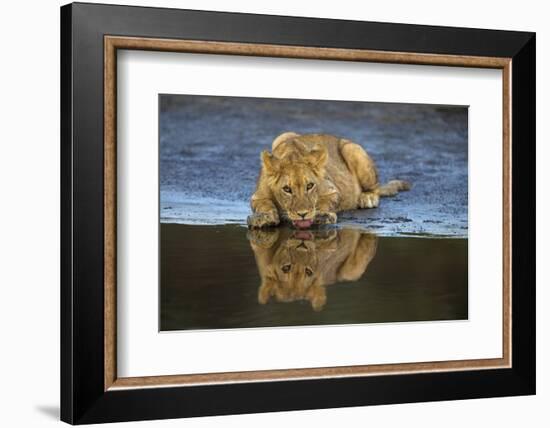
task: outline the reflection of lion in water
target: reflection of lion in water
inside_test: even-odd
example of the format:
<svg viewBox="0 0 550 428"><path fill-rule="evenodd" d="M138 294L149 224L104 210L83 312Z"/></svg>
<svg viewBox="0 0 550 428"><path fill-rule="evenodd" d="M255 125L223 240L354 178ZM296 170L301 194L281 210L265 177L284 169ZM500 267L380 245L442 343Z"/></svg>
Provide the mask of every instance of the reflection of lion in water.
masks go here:
<svg viewBox="0 0 550 428"><path fill-rule="evenodd" d="M359 145L351 141L326 134L312 134L300 135L289 131L277 137L272 144L272 153L262 152L262 167L255 192L251 198L252 215L246 220L251 229L277 225L281 222L291 222L296 228L305 229L315 224L328 224L336 222L338 211L378 207L380 196L394 196L398 191L410 189L410 185L406 181L394 180L384 185L379 184L376 166L365 150Z"/></svg>
<svg viewBox="0 0 550 428"><path fill-rule="evenodd" d="M327 300L325 286L344 281L356 281L363 275L376 252L377 244L377 237L354 229L309 231L294 231L287 229L274 229L269 231L254 230L249 232L249 237L255 256L261 280L258 299L261 304L267 303L272 296L279 302L290 302L298 300L306 300L310 302L314 310L318 311L323 308Z"/></svg>

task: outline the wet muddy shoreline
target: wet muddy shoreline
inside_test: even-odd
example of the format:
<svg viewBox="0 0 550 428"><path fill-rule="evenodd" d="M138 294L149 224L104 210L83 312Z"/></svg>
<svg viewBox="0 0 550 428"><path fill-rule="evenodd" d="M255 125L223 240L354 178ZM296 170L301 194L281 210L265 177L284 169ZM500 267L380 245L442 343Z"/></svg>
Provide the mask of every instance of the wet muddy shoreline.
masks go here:
<svg viewBox="0 0 550 428"><path fill-rule="evenodd" d="M411 182L414 188L393 198L383 198L378 209L349 211L339 215L339 225L346 227L355 227L375 232L383 236L452 236L465 239L468 235L468 109L460 106L450 106L305 100L265 99L233 97L162 95L160 99L160 222L199 225L244 224L250 211L249 199L253 192L259 171L261 150L269 149L274 138L285 130L302 133L327 133L350 139L363 146L376 162L382 183L392 179L403 179Z"/></svg>

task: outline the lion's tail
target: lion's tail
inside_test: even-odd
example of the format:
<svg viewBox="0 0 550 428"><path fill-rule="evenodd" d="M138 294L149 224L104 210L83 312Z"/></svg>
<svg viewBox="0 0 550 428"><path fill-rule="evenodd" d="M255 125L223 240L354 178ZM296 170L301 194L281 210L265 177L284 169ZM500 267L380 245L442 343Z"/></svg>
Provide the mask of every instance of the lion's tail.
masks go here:
<svg viewBox="0 0 550 428"><path fill-rule="evenodd" d="M392 180L387 183L379 186L376 190L377 194L382 197L394 196L400 191L406 191L410 190L411 186L409 182L401 180Z"/></svg>

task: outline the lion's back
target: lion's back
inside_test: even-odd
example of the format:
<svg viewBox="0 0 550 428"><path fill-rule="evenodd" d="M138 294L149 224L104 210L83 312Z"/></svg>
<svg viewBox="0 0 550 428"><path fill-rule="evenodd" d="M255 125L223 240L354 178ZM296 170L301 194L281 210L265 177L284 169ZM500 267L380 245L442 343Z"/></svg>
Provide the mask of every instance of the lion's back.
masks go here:
<svg viewBox="0 0 550 428"><path fill-rule="evenodd" d="M279 158L284 157L290 153L303 152L303 154L316 148L323 147L328 151L328 163L340 168L346 168L340 152L340 146L342 139L333 135L320 133L299 135L291 132L287 132L278 137L274 143L273 154ZM284 136L288 136L285 140Z"/></svg>

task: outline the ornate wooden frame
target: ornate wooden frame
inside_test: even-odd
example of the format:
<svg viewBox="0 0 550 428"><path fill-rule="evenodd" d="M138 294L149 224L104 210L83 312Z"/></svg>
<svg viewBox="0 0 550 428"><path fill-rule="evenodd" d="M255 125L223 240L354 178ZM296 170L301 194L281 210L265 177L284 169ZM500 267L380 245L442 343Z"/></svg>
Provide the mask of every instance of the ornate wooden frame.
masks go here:
<svg viewBox="0 0 550 428"><path fill-rule="evenodd" d="M85 4L75 4L62 7L62 398L62 419L71 423L81 423L359 405L535 393L534 328L535 289L534 268L534 236L534 182L535 34L512 32L357 22ZM474 67L502 69L503 77L503 358L492 359L221 373L125 378L116 376L116 50L127 49L181 52ZM322 398L313 399L311 391L323 391ZM253 398L259 394L271 398L260 402Z"/></svg>

